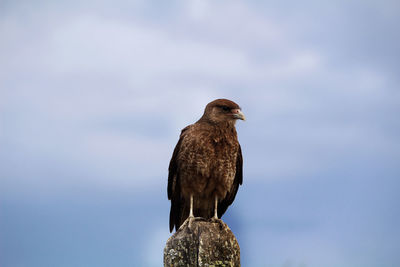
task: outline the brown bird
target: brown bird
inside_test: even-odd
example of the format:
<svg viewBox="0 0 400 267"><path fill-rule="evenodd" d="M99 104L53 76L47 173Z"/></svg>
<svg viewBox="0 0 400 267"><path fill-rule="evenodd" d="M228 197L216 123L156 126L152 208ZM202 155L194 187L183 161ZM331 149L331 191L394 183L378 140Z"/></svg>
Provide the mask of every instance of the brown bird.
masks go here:
<svg viewBox="0 0 400 267"><path fill-rule="evenodd" d="M218 99L211 102L206 106L203 116L195 123L184 128L181 132L180 138L175 148L169 165L168 186L168 198L171 202L170 219L169 224L171 233L175 225L176 231L187 218L191 219L195 216L202 217L206 219L217 219L221 217L234 200L239 187L242 183L242 154L235 127L236 119L246 120L238 104L226 99Z"/></svg>

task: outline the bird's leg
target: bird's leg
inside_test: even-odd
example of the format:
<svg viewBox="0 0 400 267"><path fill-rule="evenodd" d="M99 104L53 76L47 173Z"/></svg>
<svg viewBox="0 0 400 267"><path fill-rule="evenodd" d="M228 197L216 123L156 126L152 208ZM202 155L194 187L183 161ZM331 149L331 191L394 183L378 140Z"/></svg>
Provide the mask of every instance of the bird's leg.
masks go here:
<svg viewBox="0 0 400 267"><path fill-rule="evenodd" d="M213 218L212 219L214 220L218 220L218 212L217 214L218 208L218 197L216 194L215 199L214 214Z"/></svg>
<svg viewBox="0 0 400 267"><path fill-rule="evenodd" d="M191 194L190 197L190 209L189 216L190 218L194 218L193 211L193 194Z"/></svg>
<svg viewBox="0 0 400 267"><path fill-rule="evenodd" d="M188 224L188 228L191 229L191 224L194 219L193 210L193 194L190 194L190 209L188 218L189 222Z"/></svg>

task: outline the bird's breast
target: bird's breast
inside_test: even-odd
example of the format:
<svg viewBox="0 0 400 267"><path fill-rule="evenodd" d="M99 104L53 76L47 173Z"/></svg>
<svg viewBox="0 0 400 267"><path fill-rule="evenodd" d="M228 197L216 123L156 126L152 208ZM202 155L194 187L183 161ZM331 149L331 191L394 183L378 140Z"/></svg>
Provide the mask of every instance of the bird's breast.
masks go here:
<svg viewBox="0 0 400 267"><path fill-rule="evenodd" d="M212 136L203 135L198 138L191 138L182 144L184 153L180 153L182 190L188 189L192 191L206 195L217 193L220 197L224 197L227 191L229 191L234 179L236 170L236 160L238 148L238 143L236 138L231 139Z"/></svg>

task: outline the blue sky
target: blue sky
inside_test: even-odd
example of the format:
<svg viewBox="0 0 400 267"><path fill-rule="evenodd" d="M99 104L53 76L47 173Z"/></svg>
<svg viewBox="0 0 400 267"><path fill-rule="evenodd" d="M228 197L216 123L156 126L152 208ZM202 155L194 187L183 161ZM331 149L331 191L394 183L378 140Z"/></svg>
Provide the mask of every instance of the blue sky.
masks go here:
<svg viewBox="0 0 400 267"><path fill-rule="evenodd" d="M47 266L162 266L162 248L169 236L168 225L169 203L166 196L167 166L181 129L199 118L206 104L216 98L230 98L241 106L248 121L236 124L244 156L244 182L233 205L223 217L236 235L241 246L243 266L316 267L399 266L398 250L400 150L399 34L400 8L398 1L307 1L299 3L288 1L272 2L250 1L127 1L3 1L0 5L0 263L4 267Z"/></svg>

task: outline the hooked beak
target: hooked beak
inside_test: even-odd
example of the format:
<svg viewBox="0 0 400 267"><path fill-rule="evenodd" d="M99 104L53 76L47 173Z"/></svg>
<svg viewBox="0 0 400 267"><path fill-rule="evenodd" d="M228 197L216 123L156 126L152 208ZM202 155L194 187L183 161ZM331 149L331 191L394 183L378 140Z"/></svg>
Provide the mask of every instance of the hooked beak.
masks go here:
<svg viewBox="0 0 400 267"><path fill-rule="evenodd" d="M233 117L236 119L245 120L245 117L243 113L240 109L232 109Z"/></svg>

